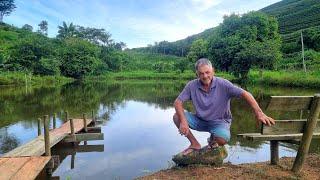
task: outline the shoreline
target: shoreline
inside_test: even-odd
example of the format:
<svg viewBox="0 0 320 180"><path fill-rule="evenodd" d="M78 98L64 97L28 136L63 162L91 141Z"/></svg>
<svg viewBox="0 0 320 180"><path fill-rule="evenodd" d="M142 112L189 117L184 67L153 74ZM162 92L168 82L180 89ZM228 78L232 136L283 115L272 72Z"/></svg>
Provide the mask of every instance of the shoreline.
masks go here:
<svg viewBox="0 0 320 180"><path fill-rule="evenodd" d="M225 163L220 167L216 167L200 165L181 167L176 166L169 169L161 170L152 174L136 178L143 180L166 179L178 180L181 179L319 179L320 169L320 155L316 154L309 154L304 164L302 169L299 173L295 173L290 170L292 166L295 158L289 157L282 157L280 160L279 165L270 165L269 161L265 162L249 163L234 165L229 163Z"/></svg>

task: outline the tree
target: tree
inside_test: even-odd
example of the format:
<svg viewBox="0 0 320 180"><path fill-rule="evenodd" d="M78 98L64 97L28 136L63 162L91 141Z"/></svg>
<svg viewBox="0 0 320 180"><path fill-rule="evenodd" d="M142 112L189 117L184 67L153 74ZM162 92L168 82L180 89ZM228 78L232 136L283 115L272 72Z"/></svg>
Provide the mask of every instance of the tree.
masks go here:
<svg viewBox="0 0 320 180"><path fill-rule="evenodd" d="M58 30L59 28L57 38L60 39L64 39L74 37L76 36L76 27L72 24L74 23L70 23L68 26L67 23L63 21L63 25L62 26L58 26Z"/></svg>
<svg viewBox="0 0 320 180"><path fill-rule="evenodd" d="M65 76L72 77L77 79L82 78L87 75L93 74L96 69L101 62L101 61L98 57L99 53L99 49L97 46L86 41L78 38L69 38L64 41L64 43L59 50L59 58L61 62L61 73Z"/></svg>
<svg viewBox="0 0 320 180"><path fill-rule="evenodd" d="M50 40L46 37L38 35L32 35L34 34L30 35L29 35L22 39L14 43L12 47L9 50L8 62L7 60L5 63L6 67L10 70L19 71L27 71L32 72L37 74L40 71L36 70L38 69L40 64L40 60L44 58L49 58L53 56L55 56L54 48L55 50L55 48Z"/></svg>
<svg viewBox="0 0 320 180"><path fill-rule="evenodd" d="M208 53L208 42L202 39L197 39L199 40L194 41L191 46L190 50L187 56L187 58L190 62L194 63L199 59L205 57L207 57Z"/></svg>
<svg viewBox="0 0 320 180"><path fill-rule="evenodd" d="M14 3L14 0L1 0L0 3L0 23L3 22L3 18L5 15L9 15L16 7Z"/></svg>
<svg viewBox="0 0 320 180"><path fill-rule="evenodd" d="M209 40L209 57L213 62L217 68L226 71L231 70L233 74L239 77L246 78L249 71L253 66L260 68L272 68L274 63L281 58L280 47L281 42L279 33L278 32L278 24L276 19L260 12L251 12L241 16L233 14L229 16L225 16L223 22L218 29L218 33Z"/></svg>
<svg viewBox="0 0 320 180"><path fill-rule="evenodd" d="M28 31L32 32L33 31L33 27L31 26L32 25L26 24L22 26L22 29Z"/></svg>
<svg viewBox="0 0 320 180"><path fill-rule="evenodd" d="M113 46L116 50L120 50L120 51L126 48L126 44L123 42L116 42L116 44L115 42Z"/></svg>
<svg viewBox="0 0 320 180"><path fill-rule="evenodd" d="M46 36L48 35L48 22L44 20L42 21L38 24L39 28L38 32Z"/></svg>
<svg viewBox="0 0 320 180"><path fill-rule="evenodd" d="M111 38L111 34L104 29L90 28L88 27L76 26L76 30L75 28L76 33L76 37L78 37L82 39L87 40L92 43L97 45L106 46L110 46L113 42L113 40Z"/></svg>

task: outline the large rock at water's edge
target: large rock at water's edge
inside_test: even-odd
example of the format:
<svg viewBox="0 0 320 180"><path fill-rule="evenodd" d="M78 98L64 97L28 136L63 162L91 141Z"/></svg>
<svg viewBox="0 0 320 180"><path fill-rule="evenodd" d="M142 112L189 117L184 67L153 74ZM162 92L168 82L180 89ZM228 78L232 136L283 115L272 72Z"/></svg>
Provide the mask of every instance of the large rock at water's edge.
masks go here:
<svg viewBox="0 0 320 180"><path fill-rule="evenodd" d="M207 148L207 146L203 148L198 152L195 151L186 155L184 155L181 153L178 154L174 156L172 160L178 165L185 166L185 165L198 164L208 165L217 166L221 166L223 162L223 161L227 156L228 154L226 149L224 146L220 146L216 148L213 149Z"/></svg>

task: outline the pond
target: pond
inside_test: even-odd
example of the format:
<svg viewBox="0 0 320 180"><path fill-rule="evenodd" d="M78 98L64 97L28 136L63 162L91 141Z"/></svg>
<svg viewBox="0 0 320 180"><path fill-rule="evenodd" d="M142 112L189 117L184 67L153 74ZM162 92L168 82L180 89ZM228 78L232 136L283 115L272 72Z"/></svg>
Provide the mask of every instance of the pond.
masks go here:
<svg viewBox="0 0 320 180"><path fill-rule="evenodd" d="M91 114L92 109L102 123L100 125L104 134L104 140L98 141L89 141L87 145L96 145L101 149L94 152L80 152L64 155L60 166L54 171L53 176L58 176L62 179L130 179L141 176L163 169L170 168L175 164L171 161L173 155L183 150L189 145L187 139L179 134L172 121L172 117L174 113L173 102L186 82L163 81L159 82L149 81L121 81L114 83L74 83L65 85L61 87L40 87L36 88L24 87L0 87L0 156L14 148L29 141L37 136L37 119L47 114L58 113L57 126L63 123L63 112L67 110L71 117L81 117L83 113ZM232 137L230 142L226 145L229 154L225 161L235 164L244 163L266 161L270 159L269 142L258 141L252 142L237 138L235 134L242 133L255 132L259 131L255 124L254 116L247 104L242 99L232 99L232 105L233 121L231 129ZM251 91L263 108L271 95L313 95L317 93L317 89L311 89L249 86L244 88ZM295 156L297 147L289 144L280 144L280 157L287 156ZM275 118L296 118L300 117L300 112L286 113L266 112ZM209 134L205 133L193 132L203 146ZM310 151L320 154L319 141L313 140ZM68 147L55 148L54 153L62 153L61 149L67 149ZM192 111L192 105L188 102L185 108Z"/></svg>

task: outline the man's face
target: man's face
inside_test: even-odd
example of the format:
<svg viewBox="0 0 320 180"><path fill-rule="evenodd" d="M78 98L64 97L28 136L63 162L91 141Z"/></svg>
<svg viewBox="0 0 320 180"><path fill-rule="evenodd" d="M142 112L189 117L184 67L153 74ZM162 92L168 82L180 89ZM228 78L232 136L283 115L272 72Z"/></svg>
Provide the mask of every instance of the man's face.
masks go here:
<svg viewBox="0 0 320 180"><path fill-rule="evenodd" d="M213 68L207 65L202 65L200 66L199 66L197 71L197 75L201 82L205 85L210 85L211 81L212 80L214 75L214 71Z"/></svg>

